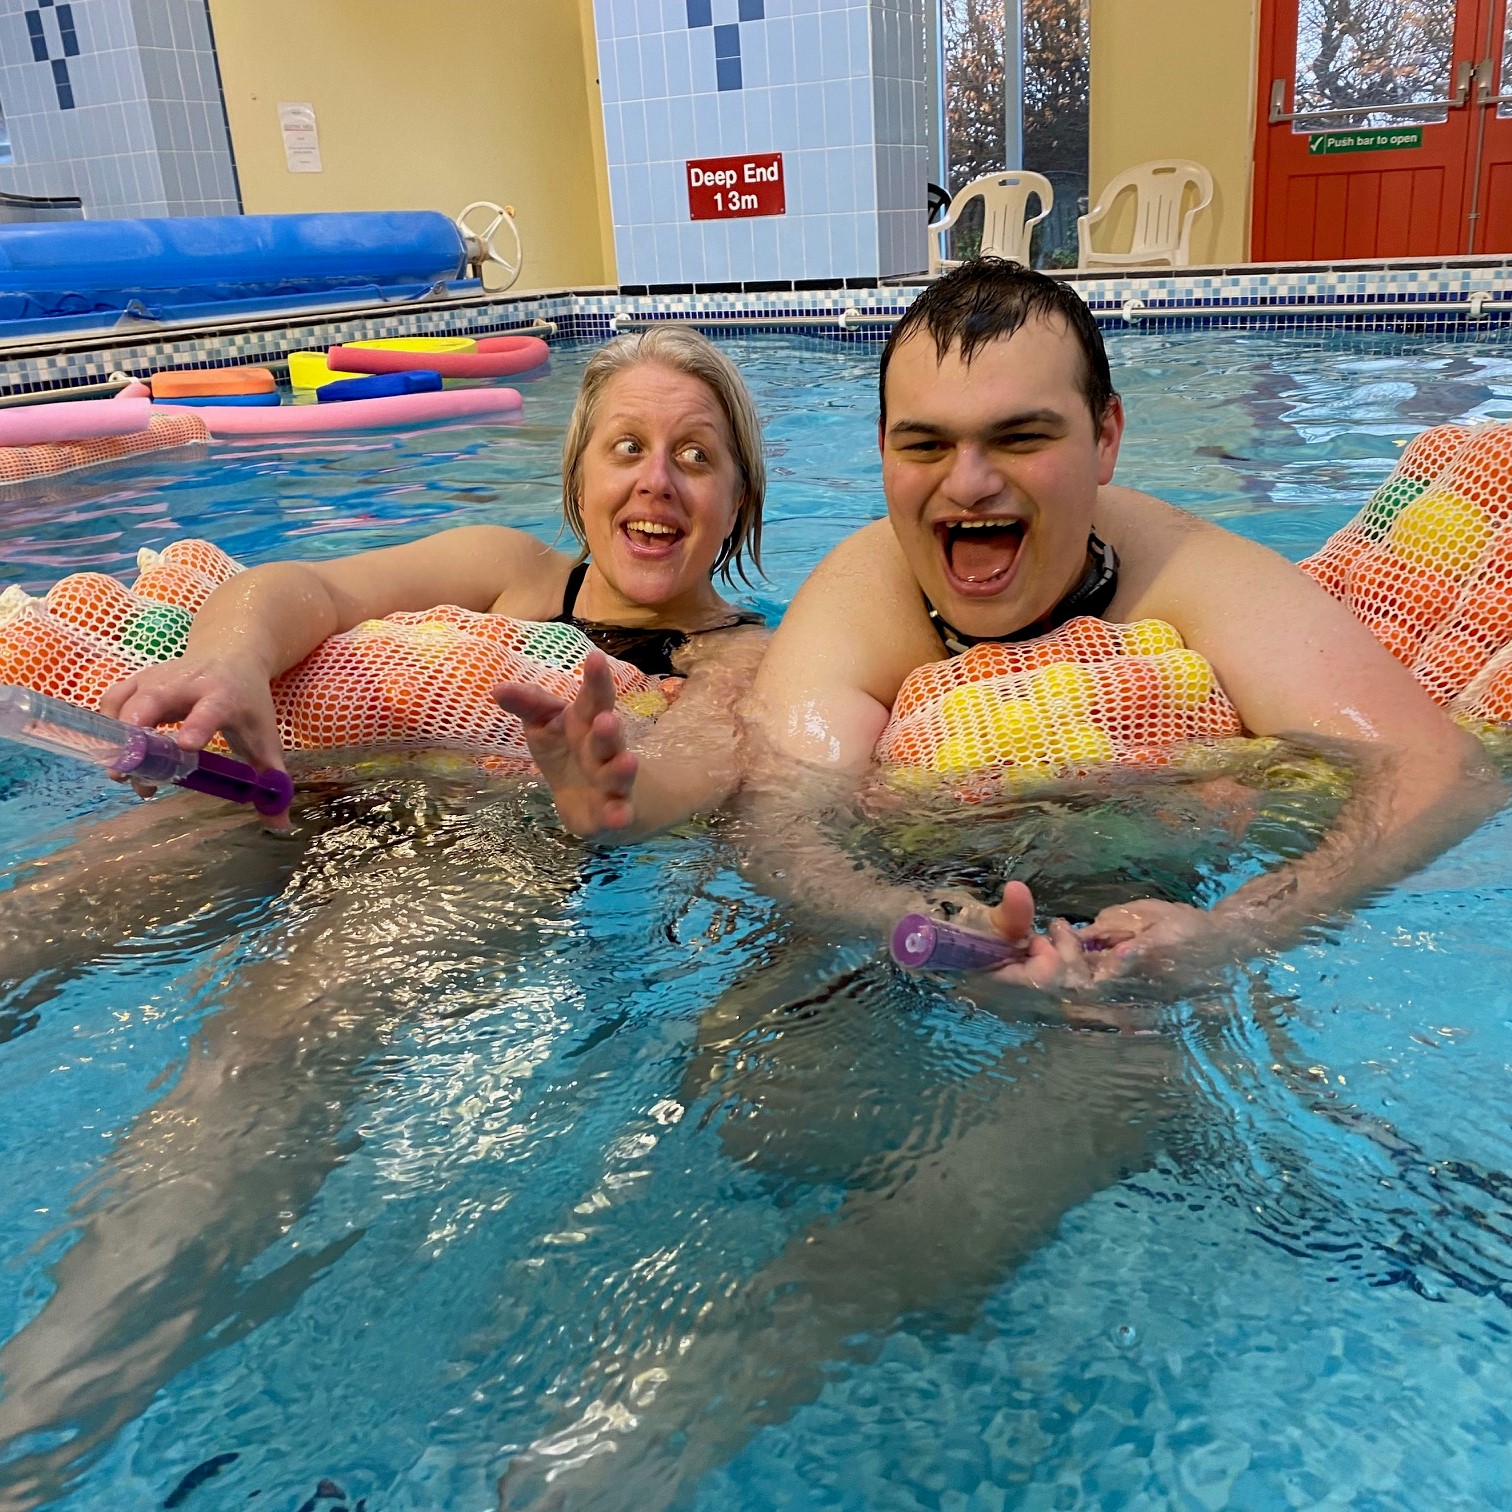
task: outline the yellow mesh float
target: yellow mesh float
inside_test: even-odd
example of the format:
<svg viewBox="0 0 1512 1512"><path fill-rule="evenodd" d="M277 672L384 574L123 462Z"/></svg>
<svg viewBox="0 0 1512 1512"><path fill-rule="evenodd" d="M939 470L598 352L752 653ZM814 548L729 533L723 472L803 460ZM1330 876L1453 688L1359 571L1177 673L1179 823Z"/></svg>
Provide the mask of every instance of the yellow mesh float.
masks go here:
<svg viewBox="0 0 1512 1512"><path fill-rule="evenodd" d="M1512 422L1473 427L1442 426L1423 433L1407 447L1394 470L1359 514L1300 566L1359 618L1413 673L1434 700L1468 722L1505 723L1512 719L1512 444Z"/></svg>
<svg viewBox="0 0 1512 1512"><path fill-rule="evenodd" d="M1078 774L1109 763L1144 766L1169 764L1183 744L1240 735L1240 720L1205 659L1186 647L1174 627L1153 618L1124 626L1082 616L1033 641L979 645L954 658L917 668L904 682L874 754L883 765L955 776L1000 767L1025 780L1047 780Z"/></svg>
<svg viewBox="0 0 1512 1512"><path fill-rule="evenodd" d="M572 625L534 623L447 606L368 621L327 640L271 685L281 738L286 750L380 746L439 747L486 757L489 767L524 770L531 764L519 722L496 705L490 690L501 681L532 682L568 699L576 693L590 641ZM12 586L0 595L0 683L18 684L93 710L110 684L142 667L183 654L194 615L213 589L244 569L209 542L184 539L159 552L139 552L139 574L130 588L105 574L83 573L64 578L39 600ZM654 718L668 706L656 680L611 657L611 671L620 708L633 715Z"/></svg>

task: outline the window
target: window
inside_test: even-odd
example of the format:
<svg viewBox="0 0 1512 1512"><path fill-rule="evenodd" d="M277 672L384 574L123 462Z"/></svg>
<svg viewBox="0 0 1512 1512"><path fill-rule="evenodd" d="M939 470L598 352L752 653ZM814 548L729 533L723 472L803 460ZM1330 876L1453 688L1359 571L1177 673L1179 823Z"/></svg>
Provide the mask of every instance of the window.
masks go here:
<svg viewBox="0 0 1512 1512"><path fill-rule="evenodd" d="M1053 213L1035 232L1035 261L1040 266L1074 266L1077 259L1075 221L1084 208L1088 177L1089 53L1088 0L941 0L941 34L944 75L946 172L952 193L975 177L1014 165L1046 175L1056 192ZM969 256L979 243L980 221L976 223L974 243L969 211L959 226L953 256Z"/></svg>

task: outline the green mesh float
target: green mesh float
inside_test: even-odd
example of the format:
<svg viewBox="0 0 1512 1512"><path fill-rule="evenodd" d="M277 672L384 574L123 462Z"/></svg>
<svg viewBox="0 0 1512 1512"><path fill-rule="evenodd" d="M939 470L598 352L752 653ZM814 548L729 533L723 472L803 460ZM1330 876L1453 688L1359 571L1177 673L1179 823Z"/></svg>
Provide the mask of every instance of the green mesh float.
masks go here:
<svg viewBox="0 0 1512 1512"><path fill-rule="evenodd" d="M581 631L571 625L560 623L540 623L534 626L521 647L523 654L563 671L572 671L581 663L591 645Z"/></svg>
<svg viewBox="0 0 1512 1512"><path fill-rule="evenodd" d="M1365 507L1360 520L1361 529L1370 540L1379 540L1385 537L1397 516L1405 507L1423 494L1428 486L1426 481L1407 477L1394 477L1382 484Z"/></svg>
<svg viewBox="0 0 1512 1512"><path fill-rule="evenodd" d="M123 623L119 637L122 647L149 661L164 661L182 656L185 652L193 618L187 610L170 604L161 604L144 608L135 612Z"/></svg>

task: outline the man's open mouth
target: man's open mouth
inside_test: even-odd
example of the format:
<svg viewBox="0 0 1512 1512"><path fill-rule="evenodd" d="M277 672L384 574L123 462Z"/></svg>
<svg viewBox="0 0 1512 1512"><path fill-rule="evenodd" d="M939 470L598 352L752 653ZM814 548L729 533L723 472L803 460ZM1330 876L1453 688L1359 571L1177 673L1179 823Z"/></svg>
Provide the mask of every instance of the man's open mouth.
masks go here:
<svg viewBox="0 0 1512 1512"><path fill-rule="evenodd" d="M950 576L959 584L985 586L997 583L1011 573L1024 540L1025 528L1023 520L1003 518L956 521L937 526L936 531Z"/></svg>

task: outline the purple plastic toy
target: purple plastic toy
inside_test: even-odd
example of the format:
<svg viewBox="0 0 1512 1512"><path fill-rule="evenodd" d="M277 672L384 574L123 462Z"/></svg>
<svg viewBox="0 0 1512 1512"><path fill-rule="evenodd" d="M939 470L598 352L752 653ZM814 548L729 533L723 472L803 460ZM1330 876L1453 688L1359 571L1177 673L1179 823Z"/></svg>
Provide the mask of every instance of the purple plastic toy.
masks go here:
<svg viewBox="0 0 1512 1512"><path fill-rule="evenodd" d="M985 935L915 913L903 916L893 928L890 943L891 955L897 964L911 970L966 971L988 971L1027 960L1029 952L1025 946L994 935ZM1084 951L1092 952L1104 949L1102 945L1084 937L1080 943Z"/></svg>
<svg viewBox="0 0 1512 1512"><path fill-rule="evenodd" d="M889 944L893 959L904 968L959 971L986 971L1022 961L1029 955L1025 947L995 935L991 936L968 930L915 913L903 916L894 927Z"/></svg>
<svg viewBox="0 0 1512 1512"><path fill-rule="evenodd" d="M252 804L261 815L276 815L288 808L294 786L286 773L277 770L257 771L249 765L211 753L180 750L172 736L134 726L21 687L0 684L0 737L20 742L152 784L172 783L230 801Z"/></svg>

